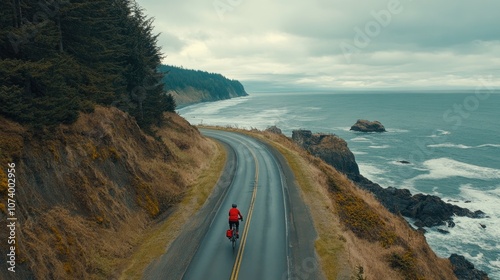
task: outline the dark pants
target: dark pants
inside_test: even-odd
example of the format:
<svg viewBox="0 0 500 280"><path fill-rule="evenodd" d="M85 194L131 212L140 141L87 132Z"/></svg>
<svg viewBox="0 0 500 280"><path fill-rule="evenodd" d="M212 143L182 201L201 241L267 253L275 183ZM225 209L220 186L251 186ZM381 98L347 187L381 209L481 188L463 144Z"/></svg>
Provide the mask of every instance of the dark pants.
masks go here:
<svg viewBox="0 0 500 280"><path fill-rule="evenodd" d="M239 231L239 221L234 221L236 222L230 221L229 222L229 228L232 229L232 224L235 224L236 226L236 230Z"/></svg>

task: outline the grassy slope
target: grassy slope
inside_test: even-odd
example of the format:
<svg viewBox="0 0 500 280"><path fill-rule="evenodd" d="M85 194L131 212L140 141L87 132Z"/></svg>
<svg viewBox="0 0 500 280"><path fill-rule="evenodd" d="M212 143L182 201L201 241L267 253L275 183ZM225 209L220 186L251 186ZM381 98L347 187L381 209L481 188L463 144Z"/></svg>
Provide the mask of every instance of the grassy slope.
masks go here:
<svg viewBox="0 0 500 280"><path fill-rule="evenodd" d="M57 127L42 137L29 131L10 121L0 117L0 163L5 167L7 162L15 162L18 185L16 196L19 202L16 214L19 220L17 276L32 274L38 279L112 279L118 277L121 269L132 271L141 265L128 262L133 254L141 256L139 250L145 241L165 243L175 235L177 224L161 223L169 213L175 213L176 205L183 200L196 199L203 201L210 191L208 186L212 186L217 176L211 170L221 168L211 163L220 164L224 161L220 149L215 143L204 138L182 118L175 114L166 114L166 125L156 131L162 141L156 140L142 132L132 118L117 109L98 107L93 113L81 115L75 124ZM0 203L6 202L6 174L0 172ZM192 197L191 192L196 188L203 188L202 197ZM5 204L0 206L0 220L6 221ZM173 236L155 236L155 231L160 228ZM0 274L0 278L8 280L5 269ZM6 231L0 231L0 237L6 241ZM6 251L5 244L0 244L1 251ZM0 261L4 261L5 256L0 256ZM156 250L161 252L161 244Z"/></svg>

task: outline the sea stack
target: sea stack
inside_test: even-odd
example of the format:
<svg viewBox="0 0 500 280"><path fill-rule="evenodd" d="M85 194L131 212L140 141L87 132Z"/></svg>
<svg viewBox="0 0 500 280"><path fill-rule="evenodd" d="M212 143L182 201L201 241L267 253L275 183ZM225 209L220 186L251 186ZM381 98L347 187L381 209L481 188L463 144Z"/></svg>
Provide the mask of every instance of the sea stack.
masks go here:
<svg viewBox="0 0 500 280"><path fill-rule="evenodd" d="M374 121L372 122L367 120L363 120L359 119L353 126L351 126L350 130L356 131L367 132L384 132L386 131L384 126L378 121Z"/></svg>

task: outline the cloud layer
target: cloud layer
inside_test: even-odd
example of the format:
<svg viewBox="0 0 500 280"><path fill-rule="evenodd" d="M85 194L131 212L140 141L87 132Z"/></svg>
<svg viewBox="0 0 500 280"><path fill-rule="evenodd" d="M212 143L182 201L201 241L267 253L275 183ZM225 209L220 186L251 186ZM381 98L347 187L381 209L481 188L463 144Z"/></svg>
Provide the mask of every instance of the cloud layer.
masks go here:
<svg viewBox="0 0 500 280"><path fill-rule="evenodd" d="M500 46L499 17L500 1L492 0L477 1L449 0L430 1L404 0L344 1L336 0L279 0L275 1L253 0L192 0L180 2L151 0L137 0L149 15L155 18L156 32L160 33L159 42L166 56L165 63L220 73L230 78L240 80L250 90L313 88L470 88L484 87L495 88L500 86Z"/></svg>

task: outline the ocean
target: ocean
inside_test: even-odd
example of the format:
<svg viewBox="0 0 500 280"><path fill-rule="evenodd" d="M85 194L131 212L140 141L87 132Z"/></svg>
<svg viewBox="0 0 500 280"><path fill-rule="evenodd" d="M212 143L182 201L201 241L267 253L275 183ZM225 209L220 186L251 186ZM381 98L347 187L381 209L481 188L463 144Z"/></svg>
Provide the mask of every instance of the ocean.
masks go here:
<svg viewBox="0 0 500 280"><path fill-rule="evenodd" d="M453 253L463 255L478 268L488 273L491 279L500 279L500 113L500 95L486 91L435 92L304 92L251 93L250 96L215 102L197 104L179 109L178 113L192 124L201 124L263 129L276 124L286 136L291 136L293 129L307 129L313 132L333 133L344 139L355 156L362 175L384 187L408 188L413 194L420 193L437 195L445 201L474 211L481 210L488 216L482 219L455 217L456 226L452 228L441 227L450 233L442 234L435 228L428 228L426 235L429 244L439 256L447 258ZM387 133L365 133L349 131L351 126L359 119L378 120L385 126ZM403 164L399 162L408 160L409 164Z"/></svg>

